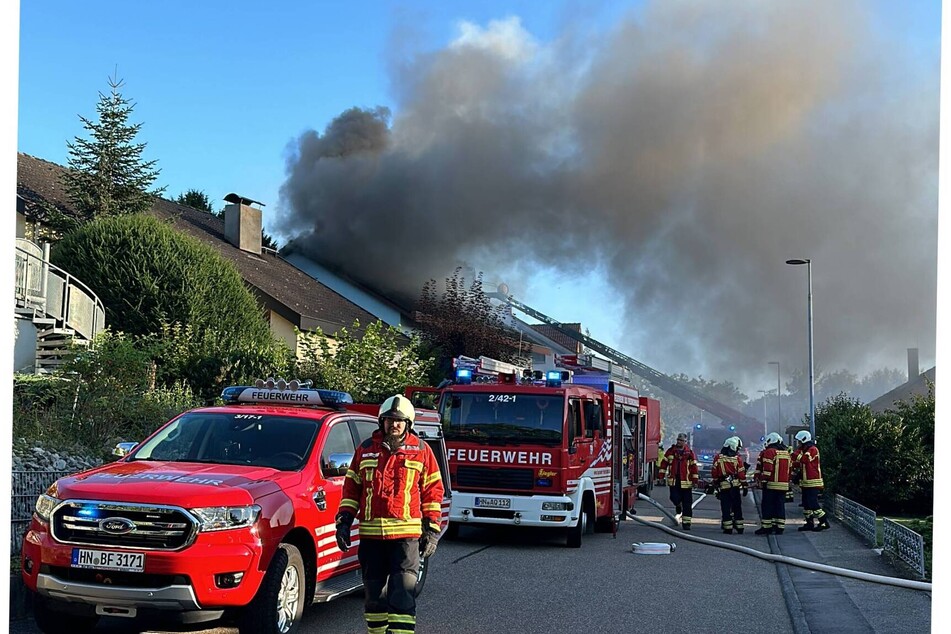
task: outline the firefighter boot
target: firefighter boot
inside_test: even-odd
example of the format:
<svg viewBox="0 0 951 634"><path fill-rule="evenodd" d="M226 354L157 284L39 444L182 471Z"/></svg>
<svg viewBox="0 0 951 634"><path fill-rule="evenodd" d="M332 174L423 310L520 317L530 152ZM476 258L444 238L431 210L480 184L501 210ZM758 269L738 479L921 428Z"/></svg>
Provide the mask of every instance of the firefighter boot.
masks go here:
<svg viewBox="0 0 951 634"><path fill-rule="evenodd" d="M744 532L744 524L742 523L736 524L738 523L734 522L734 528L737 534L743 534Z"/></svg>
<svg viewBox="0 0 951 634"><path fill-rule="evenodd" d="M826 516L824 516L819 519L819 523L812 529L817 532L824 530L831 528L831 527Z"/></svg>
<svg viewBox="0 0 951 634"><path fill-rule="evenodd" d="M762 526L753 533L756 535L768 535L774 532L774 529L771 527Z"/></svg>
<svg viewBox="0 0 951 634"><path fill-rule="evenodd" d="M812 517L808 517L804 525L797 528L797 530L801 532L806 531L815 531L814 519Z"/></svg>

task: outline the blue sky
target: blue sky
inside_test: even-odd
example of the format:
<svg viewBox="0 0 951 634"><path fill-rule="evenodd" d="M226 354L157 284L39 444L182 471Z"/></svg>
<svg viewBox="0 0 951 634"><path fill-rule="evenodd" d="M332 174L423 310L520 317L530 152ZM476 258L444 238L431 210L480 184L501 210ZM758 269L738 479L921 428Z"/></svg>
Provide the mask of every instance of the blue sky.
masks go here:
<svg viewBox="0 0 951 634"><path fill-rule="evenodd" d="M458 38L463 21L486 30L491 21L517 16L524 31L543 47L578 26L607 34L621 18L644 11L645 3L543 2L333 2L279 3L170 1L161 3L30 1L20 3L17 150L61 164L67 163L66 141L83 132L77 115L94 116L98 92L107 89L106 79L116 71L125 82L123 93L137 104L132 120L144 123L139 139L148 143L146 158L157 159L168 198L194 187L205 191L218 207L224 194L233 191L264 202L265 225L272 233L288 147L304 130L322 130L346 108L387 106L399 115L401 86L393 86L392 66L402 53L440 52ZM569 274L551 263L539 267L537 276L521 276L517 296L556 318L581 322L606 343L629 351L657 334L614 317L631 309L607 279L605 262L568 264ZM900 3L879 0L862 3L846 2L871 20L873 30L913 61L913 73L932 73L940 41L940 6L935 2ZM711 375L718 367L696 349L702 344L694 341L655 359L642 359L664 371ZM740 373L724 376L755 392L755 385ZM764 361L781 353L764 349L761 373L767 381L771 371ZM931 363L935 352L929 342L922 348L922 364ZM788 365L798 364L801 350L788 350ZM887 365L902 368L904 360L899 352ZM595 302L577 300L581 291L600 298ZM798 276L784 277L798 293ZM840 367L850 360L829 359L829 366ZM503 273L491 272L489 282L502 281ZM678 355L699 360L677 365ZM893 349L916 344L900 342ZM653 241L644 248L659 248Z"/></svg>

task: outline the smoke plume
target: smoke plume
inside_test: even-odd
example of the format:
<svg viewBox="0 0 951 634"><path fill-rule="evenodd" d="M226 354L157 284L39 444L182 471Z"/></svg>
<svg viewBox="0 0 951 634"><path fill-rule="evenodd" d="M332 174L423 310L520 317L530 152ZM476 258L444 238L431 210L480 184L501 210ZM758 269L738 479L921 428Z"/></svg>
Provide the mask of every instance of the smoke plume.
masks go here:
<svg viewBox="0 0 951 634"><path fill-rule="evenodd" d="M293 142L281 195L279 233L293 239L289 246L368 285L412 304L426 279L446 277L458 264L487 272L487 279L505 279L518 297L519 281L535 266L601 269L625 306L622 350L660 370L736 381L768 374L767 359L803 368L806 333L806 269L783 264L789 257L812 259L816 369L902 367L905 347L920 346L923 362L933 357L936 313L938 60L917 60L874 29L862 2L804 3L791 1L711 3L656 1L605 30L574 25L549 41L538 41L513 16L481 26L462 22L457 38L443 49L406 55L392 64L395 109L348 109L322 132L308 131ZM577 303L596 306L598 299L584 296ZM552 315L569 322L579 315Z"/></svg>

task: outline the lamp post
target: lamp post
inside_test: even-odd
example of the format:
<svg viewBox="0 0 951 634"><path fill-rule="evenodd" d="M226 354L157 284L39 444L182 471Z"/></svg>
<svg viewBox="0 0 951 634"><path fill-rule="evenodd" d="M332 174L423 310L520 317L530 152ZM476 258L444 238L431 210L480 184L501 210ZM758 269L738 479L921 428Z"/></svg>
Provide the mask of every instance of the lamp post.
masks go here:
<svg viewBox="0 0 951 634"><path fill-rule="evenodd" d="M777 369L777 391L778 409L777 432L782 434L782 430L781 428L782 424L781 409L781 383L780 366L780 362L768 362L769 365L776 365Z"/></svg>
<svg viewBox="0 0 951 634"><path fill-rule="evenodd" d="M767 423L767 408L766 404L767 396L770 390L758 390L758 392L762 394L763 401L764 417L764 441L765 443L765 438L768 434Z"/></svg>
<svg viewBox="0 0 951 634"><path fill-rule="evenodd" d="M805 264L807 268L808 296L808 334L809 356L809 381L810 409L809 414L810 432L814 440L815 437L815 414L814 391L814 372L813 349L813 324L812 290L811 259L791 259L786 261L786 264L793 265L800 265Z"/></svg>

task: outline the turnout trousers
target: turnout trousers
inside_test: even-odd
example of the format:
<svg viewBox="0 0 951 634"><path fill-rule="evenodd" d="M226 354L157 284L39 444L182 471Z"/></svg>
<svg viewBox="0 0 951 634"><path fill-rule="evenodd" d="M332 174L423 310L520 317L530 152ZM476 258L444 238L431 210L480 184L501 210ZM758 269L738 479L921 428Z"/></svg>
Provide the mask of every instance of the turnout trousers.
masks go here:
<svg viewBox="0 0 951 634"><path fill-rule="evenodd" d="M785 529L785 500L786 492L781 490L768 489L762 490L762 498L761 507L762 517L761 526L765 528L772 528L781 531Z"/></svg>
<svg viewBox="0 0 951 634"><path fill-rule="evenodd" d="M739 487L733 487L720 490L721 522L721 526L724 531L733 529L742 530L744 527L743 522L741 492Z"/></svg>
<svg viewBox="0 0 951 634"><path fill-rule="evenodd" d="M416 611L415 592L420 560L418 538L392 539L388 540L361 538L358 552L365 592L365 616L368 634L384 634L388 632L403 634L415 632Z"/></svg>
<svg viewBox="0 0 951 634"><path fill-rule="evenodd" d="M819 487L802 487L803 514L808 523L813 520L821 520L826 514L819 504Z"/></svg>
<svg viewBox="0 0 951 634"><path fill-rule="evenodd" d="M669 496L671 501L682 515L681 521L684 526L690 526L692 519L692 488L682 488L680 482L674 482L669 488Z"/></svg>

